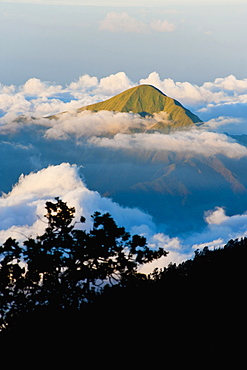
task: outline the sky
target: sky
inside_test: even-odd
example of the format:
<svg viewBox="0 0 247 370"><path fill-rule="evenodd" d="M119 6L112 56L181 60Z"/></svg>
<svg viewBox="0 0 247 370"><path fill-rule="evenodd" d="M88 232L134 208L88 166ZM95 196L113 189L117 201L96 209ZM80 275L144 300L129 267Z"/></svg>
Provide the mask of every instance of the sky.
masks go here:
<svg viewBox="0 0 247 370"><path fill-rule="evenodd" d="M0 1L0 83L19 85L33 77L65 85L85 74L93 75L100 78L123 70L133 82L146 77L155 70L162 78L171 78L177 81L187 81L198 84L232 74L239 78L244 78L247 73L247 51L245 45L247 34L245 23L247 12L247 1L213 0L138 1L104 1L56 0L52 1L32 0Z"/></svg>

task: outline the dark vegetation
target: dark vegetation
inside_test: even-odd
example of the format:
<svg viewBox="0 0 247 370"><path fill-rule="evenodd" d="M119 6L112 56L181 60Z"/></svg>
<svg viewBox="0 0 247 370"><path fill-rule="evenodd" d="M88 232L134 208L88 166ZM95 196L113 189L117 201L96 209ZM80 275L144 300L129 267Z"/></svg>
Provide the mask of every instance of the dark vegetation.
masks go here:
<svg viewBox="0 0 247 370"><path fill-rule="evenodd" d="M148 276L138 273L138 267L166 255L164 250L153 251L148 248L145 238L137 235L131 237L123 227L118 227L110 215L96 212L92 217L94 226L90 232L76 229L73 220L75 210L56 197L56 203L46 202L48 224L44 234L34 239L27 239L21 247L14 239L8 239L1 248L0 275L0 286L1 342L8 343L32 342L36 344L41 338L43 343L56 343L66 348L78 346L85 351L90 348L97 353L99 349L116 350L122 346L136 353L142 352L142 356L153 347L157 353L192 355L194 351L208 358L216 353L226 357L231 353L241 356L245 353L246 343L246 322L247 310L246 293L247 271L246 267L247 255L247 239L231 240L221 249L196 251L194 258L178 265L172 264L161 270L155 270ZM81 223L86 220L82 216Z"/></svg>

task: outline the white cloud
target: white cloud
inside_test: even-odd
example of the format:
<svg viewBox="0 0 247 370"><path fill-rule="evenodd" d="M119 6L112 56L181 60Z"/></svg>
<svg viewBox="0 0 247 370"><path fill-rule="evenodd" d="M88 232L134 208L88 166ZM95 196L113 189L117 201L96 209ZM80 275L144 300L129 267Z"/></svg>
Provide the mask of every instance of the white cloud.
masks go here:
<svg viewBox="0 0 247 370"><path fill-rule="evenodd" d="M184 130L171 132L168 136L160 133L142 133L146 130L152 128L155 123L162 121L166 122L166 116L156 114L153 118L146 118L144 121L138 114L124 113L117 113L106 111L102 111L95 113L88 111L84 111L77 116L72 113L62 114L58 120L50 120L43 123L51 127L47 129L45 136L49 139L68 139L71 135L77 138L85 138L89 143L99 147L103 147L113 149L141 150L160 151L168 151L180 153L194 153L208 157L221 154L229 158L241 158L247 156L247 148L239 144L227 135L205 130L211 125L200 128L192 128ZM234 122L234 120L223 119L224 124ZM216 127L221 121L215 123L211 123L212 127ZM135 132L141 131L140 134Z"/></svg>
<svg viewBox="0 0 247 370"><path fill-rule="evenodd" d="M151 272L156 268L162 268L170 263L174 263L178 264L190 258L194 251L189 251L185 250L180 240L176 237L172 238L162 233L157 233L149 237L148 241L151 248L164 248L169 254L165 257L160 258L160 259L142 267L141 267L140 271L147 274Z"/></svg>
<svg viewBox="0 0 247 370"><path fill-rule="evenodd" d="M7 113L12 113L21 114L24 112L28 112L30 109L31 103L25 99L25 97L20 93L11 93L1 92L0 95L0 104L1 110Z"/></svg>
<svg viewBox="0 0 247 370"><path fill-rule="evenodd" d="M44 206L47 200L53 200L57 196L67 202L69 206L75 206L77 212L76 216L78 220L81 215L85 216L87 220L86 228L92 227L90 217L96 210L104 213L109 211L120 226L124 226L130 231L137 228L140 233L150 234L155 231L155 226L150 216L136 209L124 208L113 202L107 198L102 198L97 192L89 190L82 181L79 175L79 167L65 163L60 165L56 166L50 166L36 173L32 173L26 176L21 176L18 183L14 187L12 191L0 198L0 237L1 243L9 236L19 239L31 235L35 236L43 232L46 226L44 216L45 211Z"/></svg>
<svg viewBox="0 0 247 370"><path fill-rule="evenodd" d="M150 125L153 124L153 120L143 121L139 115L134 115L127 113L115 113L107 111L101 111L93 114L91 111L85 111L77 115L75 115L68 113L62 115L59 120L49 120L48 122L40 121L52 127L47 130L45 136L51 139L57 139L59 138L64 139L71 135L74 135L78 138L82 137L101 136L115 135L120 132L126 133L130 133L130 130L137 130L144 127L151 121Z"/></svg>
<svg viewBox="0 0 247 370"><path fill-rule="evenodd" d="M234 75L230 75L224 78L217 78L212 82L207 82L203 84L204 88L212 90L217 90L235 91L239 93L246 92L247 92L247 80L246 78L241 80L237 79Z"/></svg>
<svg viewBox="0 0 247 370"><path fill-rule="evenodd" d="M61 112L74 110L86 105L92 104L99 101L105 100L110 97L127 89L134 86L134 85L123 71L100 79L94 76L84 75L76 81L72 82L64 88L60 85L44 82L36 78L29 79L24 85L17 87L12 85L8 86L0 85L0 109L5 113L12 113L12 115L38 116L47 116ZM2 124L6 121L10 122L7 115L4 119L0 119ZM67 102L68 98L72 99Z"/></svg>
<svg viewBox="0 0 247 370"><path fill-rule="evenodd" d="M106 138L92 137L89 141L95 145L115 149L119 148L131 150L133 148L137 149L156 150L172 151L174 152L195 153L207 156L213 156L218 154L222 154L229 158L239 158L247 156L247 148L235 142L224 134L218 134L213 132L209 132L196 129L198 130L179 131L165 135L159 133L149 134L138 134L128 135L119 133L112 138Z"/></svg>
<svg viewBox="0 0 247 370"><path fill-rule="evenodd" d="M184 245L188 245L193 249L201 249L207 246L212 249L222 247L231 239L239 239L247 236L247 212L230 216L226 216L226 211L221 207L216 207L215 209L207 212L205 212L205 220L208 225L202 232L193 234L186 237L180 242Z"/></svg>
<svg viewBox="0 0 247 370"><path fill-rule="evenodd" d="M126 12L122 12L118 13L114 11L112 11L106 15L105 19L100 22L99 29L101 30L108 31L116 33L145 33L149 30L148 29L144 22L139 21L133 17L132 17Z"/></svg>
<svg viewBox="0 0 247 370"><path fill-rule="evenodd" d="M31 96L40 96L42 97L49 96L53 95L62 91L62 86L60 85L53 85L43 82L39 79L35 78L31 78L21 87L21 91L24 95Z"/></svg>
<svg viewBox="0 0 247 370"><path fill-rule="evenodd" d="M199 249L199 250L204 248L206 247L210 249L222 248L227 243L221 238L216 239L211 241L208 241L203 243L195 244L192 247L192 249L196 250Z"/></svg>
<svg viewBox="0 0 247 370"><path fill-rule="evenodd" d="M198 106L203 105L204 107L200 111L206 111L214 106L233 105L239 103L246 104L247 100L247 92L245 79L243 80L237 80L234 77L234 81L238 81L238 84L230 84L231 78L227 77L223 79L216 79L215 82L207 82L200 86L186 82L176 82L169 78L161 80L157 72L153 72L145 79L141 79L140 84L150 84L155 86L169 96L179 100L183 105ZM222 82L219 84L218 80Z"/></svg>
<svg viewBox="0 0 247 370"><path fill-rule="evenodd" d="M145 236L147 240L148 246L152 249L164 248L168 255L143 266L140 268L140 272L147 274L151 272L156 268L163 268L170 263L176 263L178 264L190 258L193 254L193 249L188 250L187 245L185 248L181 241L178 237L171 237L161 232L154 233L150 233L150 229L145 232L141 232L146 229L142 224L141 228L135 227L132 228L133 233L137 233L137 234Z"/></svg>
<svg viewBox="0 0 247 370"><path fill-rule="evenodd" d="M10 113L14 120L18 115L33 116L43 114L44 115L48 114L54 110L59 110L64 108L64 104L61 100L51 97L62 92L62 86L45 83L40 80L35 78L31 78L23 85L19 87L12 86L0 86L0 106L2 111L6 113L6 116L1 119L0 123L4 124L6 123L10 123Z"/></svg>
<svg viewBox="0 0 247 370"><path fill-rule="evenodd" d="M236 127L237 125L240 126L243 124L245 125L243 119L230 117L219 116L219 117L212 119L204 123L204 128L207 129L211 130L213 129L217 129L217 130L223 126L223 130L228 132L227 128L232 125Z"/></svg>
<svg viewBox="0 0 247 370"><path fill-rule="evenodd" d="M209 225L211 224L218 225L225 221L230 217L226 216L225 210L221 207L215 207L217 208L213 211L210 211L205 213L205 220Z"/></svg>
<svg viewBox="0 0 247 370"><path fill-rule="evenodd" d="M229 99L224 92L214 92L209 89L205 87L205 83L203 86L198 86L194 84L187 82L176 82L169 78L162 80L157 72L153 72L145 79L141 79L140 82L142 84L149 84L153 85L159 89L167 95L174 98L178 100L185 105L193 105L213 103L218 103L222 101L228 101Z"/></svg>
<svg viewBox="0 0 247 370"><path fill-rule="evenodd" d="M174 24L172 23L170 23L166 20L155 20L150 23L150 29L156 32L173 32L176 28Z"/></svg>
<svg viewBox="0 0 247 370"><path fill-rule="evenodd" d="M100 79L99 83L97 87L94 91L95 94L100 94L109 95L111 96L117 94L134 86L134 85L124 72L119 72L115 74L111 74L111 75Z"/></svg>
<svg viewBox="0 0 247 370"><path fill-rule="evenodd" d="M247 212L240 214L229 216L226 215L226 210L221 207L216 207L215 209L207 212L205 212L205 220L211 229L211 230L224 229L226 232L226 236L229 240L229 238L238 238L247 235Z"/></svg>
<svg viewBox="0 0 247 370"><path fill-rule="evenodd" d="M16 90L16 87L13 85L6 86L0 83L0 90L1 94L6 94L11 95L9 94L14 94Z"/></svg>
<svg viewBox="0 0 247 370"><path fill-rule="evenodd" d="M97 87L98 83L99 82L97 77L92 77L87 74L84 75L79 77L78 81L77 82L73 82L69 84L69 90L76 90L85 91L92 88Z"/></svg>
<svg viewBox="0 0 247 370"><path fill-rule="evenodd" d="M156 87L169 96L177 100L185 106L190 108L193 112L198 114L203 120L213 119L217 122L219 116L226 116L230 119L234 118L236 123L242 122L246 125L247 83L247 79L238 80L236 77L231 75L224 78L218 78L213 82L206 82L200 86L187 82L177 82L169 78L162 80L157 72L151 72L147 78L139 80L141 84L150 84ZM229 128L234 134L234 125L230 128L229 122L226 132ZM215 129L218 127L216 124ZM246 134L246 128L244 132Z"/></svg>
<svg viewBox="0 0 247 370"><path fill-rule="evenodd" d="M111 32L116 33L131 33L144 34L148 33L152 31L157 32L173 32L176 28L174 24L169 22L166 20L154 20L150 23L145 23L131 16L126 12L118 12L112 11L106 15L105 19L100 22L99 29L102 30Z"/></svg>

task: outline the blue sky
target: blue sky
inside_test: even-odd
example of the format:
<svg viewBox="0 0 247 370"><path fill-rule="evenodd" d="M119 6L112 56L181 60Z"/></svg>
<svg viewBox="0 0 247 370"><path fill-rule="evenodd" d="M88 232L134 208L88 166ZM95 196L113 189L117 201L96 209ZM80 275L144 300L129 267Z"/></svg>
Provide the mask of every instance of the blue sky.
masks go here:
<svg viewBox="0 0 247 370"><path fill-rule="evenodd" d="M12 1L0 1L0 83L20 85L34 76L44 81L51 81L65 85L78 79L82 75L87 74L101 78L123 70L134 82L146 77L155 70L162 78L171 78L177 81L186 81L199 84L232 74L241 79L247 76L247 51L246 47L247 29L246 25L247 6L246 1L216 0L187 0L163 1L157 0L113 1L50 0L48 1L36 0Z"/></svg>

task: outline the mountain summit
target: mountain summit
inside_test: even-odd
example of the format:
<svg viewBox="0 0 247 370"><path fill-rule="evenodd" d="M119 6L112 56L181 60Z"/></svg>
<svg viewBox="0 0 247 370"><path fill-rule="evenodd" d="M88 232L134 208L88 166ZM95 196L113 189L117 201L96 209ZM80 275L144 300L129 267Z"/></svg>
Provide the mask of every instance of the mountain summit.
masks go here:
<svg viewBox="0 0 247 370"><path fill-rule="evenodd" d="M176 100L169 97L153 86L149 85L140 85L129 89L107 100L86 106L80 108L76 110L76 114L79 114L84 111L88 111L97 112L102 111L123 112L138 114L145 119L145 117L152 117L154 118L150 125L145 126L145 132L155 132L157 131L169 134L170 130L203 123L200 118L184 107ZM50 119L58 119L60 115L67 112L62 112L62 113L48 117Z"/></svg>
<svg viewBox="0 0 247 370"><path fill-rule="evenodd" d="M183 106L177 101L169 97L153 86L149 85L140 85L129 89L105 101L79 108L77 112L79 113L85 110L89 110L96 112L104 110L118 112L130 112L139 114L144 117L153 115L156 113L163 113L163 121L166 116L166 120L175 126L185 126L193 124L203 123L199 118ZM157 129L154 126L153 129Z"/></svg>

